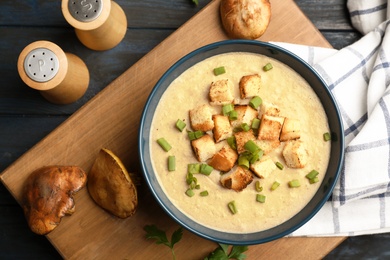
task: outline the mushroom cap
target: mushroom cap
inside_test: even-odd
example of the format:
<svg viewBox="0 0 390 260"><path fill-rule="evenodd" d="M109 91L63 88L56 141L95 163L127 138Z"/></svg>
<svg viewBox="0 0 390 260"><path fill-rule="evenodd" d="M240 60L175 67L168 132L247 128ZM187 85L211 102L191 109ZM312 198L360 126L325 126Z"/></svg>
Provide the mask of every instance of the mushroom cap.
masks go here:
<svg viewBox="0 0 390 260"><path fill-rule="evenodd" d="M37 234L44 235L50 232L59 225L62 217L66 215L71 215L75 210L75 205L73 195L75 193L85 186L87 181L87 175L82 169L76 166L46 166L36 170L29 175L24 185L22 203L23 210L29 226L32 231Z"/></svg>

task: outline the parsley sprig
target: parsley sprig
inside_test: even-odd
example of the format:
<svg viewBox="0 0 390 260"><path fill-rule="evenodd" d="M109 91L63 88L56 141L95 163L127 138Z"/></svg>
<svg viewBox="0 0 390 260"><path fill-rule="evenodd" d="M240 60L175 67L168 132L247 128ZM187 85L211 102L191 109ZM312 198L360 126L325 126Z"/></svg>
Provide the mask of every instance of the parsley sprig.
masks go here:
<svg viewBox="0 0 390 260"><path fill-rule="evenodd" d="M218 247L205 258L204 260L227 260L231 259L242 260L246 258L246 255L242 253L248 250L248 246L232 246L230 252L229 249L229 245L219 243L219 247Z"/></svg>
<svg viewBox="0 0 390 260"><path fill-rule="evenodd" d="M147 225L143 227L146 232L146 238L149 239L154 239L156 240L156 244L161 244L165 245L170 248L172 253L173 259L177 259L176 258L174 250L174 245L181 240L183 233L183 231L181 227L172 233L170 241L168 239L165 231L161 230L154 225Z"/></svg>

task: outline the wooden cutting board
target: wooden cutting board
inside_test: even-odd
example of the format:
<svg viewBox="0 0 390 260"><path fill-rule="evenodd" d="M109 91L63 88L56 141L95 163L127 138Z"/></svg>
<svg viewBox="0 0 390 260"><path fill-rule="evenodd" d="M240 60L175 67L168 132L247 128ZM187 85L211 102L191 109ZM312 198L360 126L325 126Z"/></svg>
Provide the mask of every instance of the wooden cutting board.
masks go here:
<svg viewBox="0 0 390 260"><path fill-rule="evenodd" d="M204 45L218 41L227 39L219 20L219 0L214 0L201 11L114 81L66 121L4 171L1 176L2 181L16 199L20 202L22 185L28 174L35 169L45 165L77 165L88 171L101 148L105 147L114 151L123 161L129 171L140 172L137 151L137 139L140 116L145 102L153 86L165 71L175 62L186 54ZM166 230L169 235L179 227L157 204L144 183L139 188L140 201L138 211L133 217L123 220L112 216L96 206L85 189L76 194L76 211L72 216L63 218L61 224L51 233L47 237L65 259L171 259L171 253L168 248L145 239L144 225L155 224L162 229ZM259 39L265 41L279 41L325 47L331 47L321 34L303 14L292 0L271 0L272 8L272 19L267 32ZM247 254L249 259L284 259L287 255L289 259L320 259L346 238L337 236L334 238L284 238L261 245L251 246ZM178 259L202 259L216 248L217 244L199 237L185 230L183 240L174 247Z"/></svg>

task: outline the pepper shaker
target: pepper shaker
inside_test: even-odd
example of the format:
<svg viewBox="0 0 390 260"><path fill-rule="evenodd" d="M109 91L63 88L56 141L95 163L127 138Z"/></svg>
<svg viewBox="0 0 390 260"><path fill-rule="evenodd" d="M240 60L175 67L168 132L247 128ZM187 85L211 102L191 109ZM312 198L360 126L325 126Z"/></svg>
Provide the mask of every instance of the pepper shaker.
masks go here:
<svg viewBox="0 0 390 260"><path fill-rule="evenodd" d="M83 61L77 56L70 53L66 53L57 45L48 41L36 41L25 47L20 54L17 62L18 72L23 82L32 88L40 91L44 98L53 103L58 104L68 104L74 102L84 95L89 85L89 72L87 67Z"/></svg>
<svg viewBox="0 0 390 260"><path fill-rule="evenodd" d="M111 49L121 42L125 35L127 30L127 21L125 13L122 9L116 2L109 0L62 0L62 13L69 24L75 28L76 37L87 47L93 50L101 51Z"/></svg>

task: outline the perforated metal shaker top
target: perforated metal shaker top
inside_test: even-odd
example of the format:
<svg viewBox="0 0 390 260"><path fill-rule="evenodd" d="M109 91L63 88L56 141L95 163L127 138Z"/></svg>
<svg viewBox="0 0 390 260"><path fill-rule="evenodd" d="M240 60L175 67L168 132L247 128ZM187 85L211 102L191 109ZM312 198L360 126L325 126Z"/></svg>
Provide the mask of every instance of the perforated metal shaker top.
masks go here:
<svg viewBox="0 0 390 260"><path fill-rule="evenodd" d="M54 78L57 73L59 69L59 62L58 58L55 53L50 50L46 48L36 48L27 54L24 60L24 69L28 77L33 80L37 82L46 82Z"/></svg>
<svg viewBox="0 0 390 260"><path fill-rule="evenodd" d="M81 22L90 22L96 19L100 15L103 8L103 0L69 0L68 4L68 8L71 15L77 20Z"/></svg>

